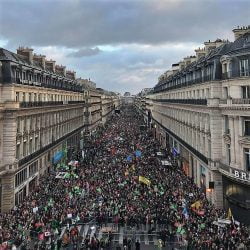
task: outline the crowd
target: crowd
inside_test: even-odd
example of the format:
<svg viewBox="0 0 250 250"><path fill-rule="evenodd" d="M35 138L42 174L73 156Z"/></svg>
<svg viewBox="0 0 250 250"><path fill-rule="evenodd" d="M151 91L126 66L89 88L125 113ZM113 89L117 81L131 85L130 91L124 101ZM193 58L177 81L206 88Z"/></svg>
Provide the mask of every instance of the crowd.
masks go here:
<svg viewBox="0 0 250 250"><path fill-rule="evenodd" d="M74 160L78 160L80 164L67 166L67 178L56 178L57 172L62 171L61 166L47 176L40 178L39 185L23 202L8 213L0 215L0 249L14 249L19 246L23 249L37 249L38 242L42 243L39 249L45 249L45 243L50 244L51 249L59 249L71 243L75 250L79 241L79 233L77 227L68 227L60 240L59 236L63 225L86 223L94 220L99 226L106 225L109 221L117 225L131 226L139 229L142 224L147 225L151 232L157 229L164 245L168 242L179 242L188 249L250 249L250 235L248 229L243 225L232 223L221 226L215 223L220 218L225 219L227 215L226 211L219 210L209 203L204 194L173 160L172 154L165 149L166 157L173 163L168 166L164 166L156 155L158 151L162 150L149 131L140 129L142 119L131 106L130 109L123 109L120 115L113 115L112 119L98 135L92 138L83 159L80 152L76 155ZM101 242L94 235L85 239L85 247L91 249L98 249L105 248L105 244ZM109 235L109 243L112 239L112 235Z"/></svg>

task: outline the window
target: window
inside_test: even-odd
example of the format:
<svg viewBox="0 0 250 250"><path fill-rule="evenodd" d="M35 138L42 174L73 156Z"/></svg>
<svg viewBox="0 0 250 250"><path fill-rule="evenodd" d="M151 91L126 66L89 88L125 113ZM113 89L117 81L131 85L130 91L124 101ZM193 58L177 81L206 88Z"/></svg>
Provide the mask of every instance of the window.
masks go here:
<svg viewBox="0 0 250 250"><path fill-rule="evenodd" d="M227 162L229 166L231 162L231 155L230 144L228 144L226 145L227 153Z"/></svg>
<svg viewBox="0 0 250 250"><path fill-rule="evenodd" d="M243 86L241 87L242 91L242 97L243 99L247 99L250 98L250 86Z"/></svg>
<svg viewBox="0 0 250 250"><path fill-rule="evenodd" d="M250 136L250 117L245 117L244 122L244 135L246 136Z"/></svg>
<svg viewBox="0 0 250 250"><path fill-rule="evenodd" d="M30 140L29 141L29 154L30 154L34 151L31 149L33 149L32 145L33 143L32 139Z"/></svg>
<svg viewBox="0 0 250 250"><path fill-rule="evenodd" d="M16 102L19 102L19 92L16 92Z"/></svg>
<svg viewBox="0 0 250 250"><path fill-rule="evenodd" d="M16 74L16 79L19 79L20 77L20 73L17 69Z"/></svg>
<svg viewBox="0 0 250 250"><path fill-rule="evenodd" d="M250 149L248 148L244 148L245 161L245 165L246 171L250 171Z"/></svg>
<svg viewBox="0 0 250 250"><path fill-rule="evenodd" d="M20 131L21 123L20 118L17 118L17 133L21 132Z"/></svg>
<svg viewBox="0 0 250 250"><path fill-rule="evenodd" d="M226 134L230 134L229 123L228 116L225 116L225 132Z"/></svg>
<svg viewBox="0 0 250 250"><path fill-rule="evenodd" d="M26 125L27 119L25 117L23 120L23 131L26 131L27 129L27 123Z"/></svg>
<svg viewBox="0 0 250 250"><path fill-rule="evenodd" d="M30 165L29 166L29 177L30 177L38 171L38 161L35 162Z"/></svg>
<svg viewBox="0 0 250 250"><path fill-rule="evenodd" d="M240 61L240 76L248 76L249 74L249 70L248 59L243 59L241 60Z"/></svg>
<svg viewBox="0 0 250 250"><path fill-rule="evenodd" d="M228 87L223 87L224 97L226 100L228 97Z"/></svg>
<svg viewBox="0 0 250 250"><path fill-rule="evenodd" d="M19 159L20 157L20 144L17 144L16 147L16 159Z"/></svg>
<svg viewBox="0 0 250 250"><path fill-rule="evenodd" d="M18 172L15 176L15 187L17 187L24 182L27 178L27 168L24 169Z"/></svg>

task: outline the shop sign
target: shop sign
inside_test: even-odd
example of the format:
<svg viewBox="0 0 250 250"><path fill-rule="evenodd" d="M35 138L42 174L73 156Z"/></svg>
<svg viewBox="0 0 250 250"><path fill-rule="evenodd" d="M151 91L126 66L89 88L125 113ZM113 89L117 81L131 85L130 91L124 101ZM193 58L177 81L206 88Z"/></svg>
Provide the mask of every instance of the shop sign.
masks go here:
<svg viewBox="0 0 250 250"><path fill-rule="evenodd" d="M242 180L246 180L250 181L250 173L248 173L244 171L232 168L230 168L231 172L235 178Z"/></svg>

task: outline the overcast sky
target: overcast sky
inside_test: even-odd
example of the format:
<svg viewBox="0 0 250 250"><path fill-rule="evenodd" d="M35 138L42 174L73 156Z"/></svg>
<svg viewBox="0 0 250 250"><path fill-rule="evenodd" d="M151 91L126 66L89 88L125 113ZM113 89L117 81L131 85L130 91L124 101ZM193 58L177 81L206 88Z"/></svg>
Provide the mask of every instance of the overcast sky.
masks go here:
<svg viewBox="0 0 250 250"><path fill-rule="evenodd" d="M0 46L13 51L20 45L32 47L36 53L46 55L48 59L55 59L58 64L65 65L68 69L77 71L77 77L89 78L97 83L98 87L123 93L127 90L134 94L146 87L153 87L157 82L158 76L171 67L171 64L180 61L183 57L194 54L194 49L202 46L203 42L220 38L233 40L232 29L238 26L246 26L250 24L250 0L244 0L117 0L0 0Z"/></svg>

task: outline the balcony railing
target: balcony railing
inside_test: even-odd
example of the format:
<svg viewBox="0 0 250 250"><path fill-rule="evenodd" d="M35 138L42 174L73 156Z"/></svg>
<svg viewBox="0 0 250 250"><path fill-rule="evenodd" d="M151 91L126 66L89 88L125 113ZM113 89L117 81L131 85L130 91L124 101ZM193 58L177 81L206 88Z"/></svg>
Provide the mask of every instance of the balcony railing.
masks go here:
<svg viewBox="0 0 250 250"><path fill-rule="evenodd" d="M250 105L250 98L242 99L244 98L230 98L226 99L220 99L219 103L225 105Z"/></svg>
<svg viewBox="0 0 250 250"><path fill-rule="evenodd" d="M25 164L37 157L41 154L47 151L52 147L56 146L59 143L68 138L72 135L76 133L76 132L80 132L82 129L86 127L86 124L84 124L84 125L78 128L67 134L66 134L60 138L43 147L27 156L26 156L18 161L18 166L20 167Z"/></svg>
<svg viewBox="0 0 250 250"><path fill-rule="evenodd" d="M194 79L190 80L186 80L185 82L181 83L168 82L164 82L164 80L157 86L155 88L153 92L156 93L158 93L164 91L168 91L173 89L177 89L183 87L204 82L222 80L234 78L243 77L249 77L250 75L250 69L244 69L246 70L236 71L230 71L222 73L221 75L215 78L211 75L206 75L202 77L198 77Z"/></svg>
<svg viewBox="0 0 250 250"><path fill-rule="evenodd" d="M83 86L82 86L75 81L67 79L61 79L63 80L58 79L57 82L50 81L46 81L44 80L40 82L35 81L31 80L24 80L19 78L7 77L0 77L0 82L5 83L13 83L25 85L35 86L47 88L56 89L74 92L78 92L83 93L84 90Z"/></svg>
<svg viewBox="0 0 250 250"><path fill-rule="evenodd" d="M163 82L155 88L153 92L156 93L163 91L166 91L183 87L188 86L205 82L210 81L217 80L221 80L219 79L214 79L212 75L206 75L202 77L196 77L195 79L191 79L184 81L186 82L178 83L179 84L175 83L172 82L167 85L169 86L164 86L168 83L167 82Z"/></svg>
<svg viewBox="0 0 250 250"><path fill-rule="evenodd" d="M232 100L232 104L250 104L250 99L235 98L233 99Z"/></svg>
<svg viewBox="0 0 250 250"><path fill-rule="evenodd" d="M222 73L222 78L223 80L232 78L243 77L249 77L250 75L250 70L248 69L247 69L243 71L229 71Z"/></svg>
<svg viewBox="0 0 250 250"><path fill-rule="evenodd" d="M187 104L196 105L207 105L207 99L154 99L153 101L157 102L168 103Z"/></svg>
<svg viewBox="0 0 250 250"><path fill-rule="evenodd" d="M20 108L27 108L34 107L51 106L59 105L70 104L79 104L83 103L84 105L85 101L65 101L67 102L61 101L47 101L43 102L39 101L37 102L20 102Z"/></svg>

